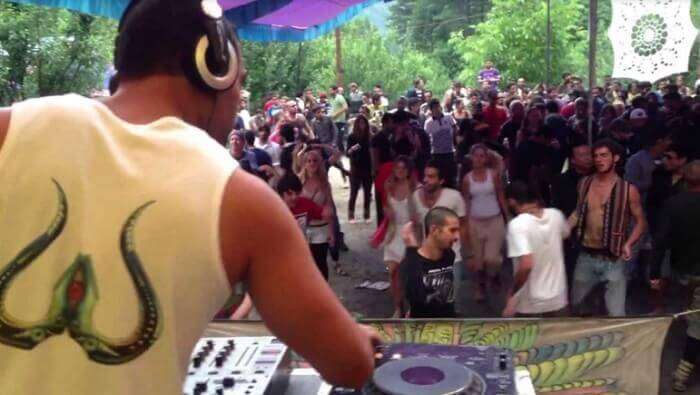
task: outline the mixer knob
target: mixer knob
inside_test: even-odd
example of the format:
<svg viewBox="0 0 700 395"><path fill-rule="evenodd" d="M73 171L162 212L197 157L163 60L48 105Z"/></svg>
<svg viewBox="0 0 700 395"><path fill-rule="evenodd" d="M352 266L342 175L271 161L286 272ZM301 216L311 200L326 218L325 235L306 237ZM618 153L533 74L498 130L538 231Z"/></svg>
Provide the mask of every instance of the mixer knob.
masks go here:
<svg viewBox="0 0 700 395"><path fill-rule="evenodd" d="M223 384L224 388L230 388L234 387L235 383L235 381L233 377L227 377L223 379Z"/></svg>
<svg viewBox="0 0 700 395"><path fill-rule="evenodd" d="M202 357L198 356L193 359L193 364L194 368L200 368L201 365L203 360Z"/></svg>
<svg viewBox="0 0 700 395"><path fill-rule="evenodd" d="M219 356L215 358L215 364L217 368L221 368L223 365L226 359L226 358L222 356Z"/></svg>
<svg viewBox="0 0 700 395"><path fill-rule="evenodd" d="M200 395L207 392L208 388L207 383L205 382L199 382L201 383L197 383L194 389L194 394L196 395Z"/></svg>
<svg viewBox="0 0 700 395"><path fill-rule="evenodd" d="M506 370L507 368L507 355L505 354L501 354L499 360L499 368L502 370Z"/></svg>

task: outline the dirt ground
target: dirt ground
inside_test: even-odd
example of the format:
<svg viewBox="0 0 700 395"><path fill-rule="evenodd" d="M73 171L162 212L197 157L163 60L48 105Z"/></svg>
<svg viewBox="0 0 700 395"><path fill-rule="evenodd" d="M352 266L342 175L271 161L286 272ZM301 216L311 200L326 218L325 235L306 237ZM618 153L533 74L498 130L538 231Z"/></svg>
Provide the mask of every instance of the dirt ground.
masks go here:
<svg viewBox="0 0 700 395"><path fill-rule="evenodd" d="M348 310L358 318L390 318L393 312L390 290L380 291L355 288L366 280L373 281L388 281L388 273L382 261L382 251L373 249L369 246L368 239L376 227L374 204L372 204L372 224L363 223L351 224L347 221L349 190L336 169L331 169L330 176L342 231L350 251L341 254L340 263L348 275L344 276L337 275L331 269L330 284ZM506 289L510 286L512 267L506 263L503 269L503 284L500 290L494 290L484 303L476 303L472 301L470 290L471 279L468 272L462 280L456 306L459 317L488 318L500 316L504 302ZM685 323L681 320L676 320L672 325L666 340L662 362L660 395L672 394L670 383L671 375L681 355L685 337ZM638 301L645 299L642 292L631 287L628 306L628 315L645 315L649 309ZM678 293L669 295L666 299L668 313L676 313L682 311L684 307L683 297ZM686 394L700 394L700 369ZM362 215L363 195L360 191L355 211L358 218Z"/></svg>

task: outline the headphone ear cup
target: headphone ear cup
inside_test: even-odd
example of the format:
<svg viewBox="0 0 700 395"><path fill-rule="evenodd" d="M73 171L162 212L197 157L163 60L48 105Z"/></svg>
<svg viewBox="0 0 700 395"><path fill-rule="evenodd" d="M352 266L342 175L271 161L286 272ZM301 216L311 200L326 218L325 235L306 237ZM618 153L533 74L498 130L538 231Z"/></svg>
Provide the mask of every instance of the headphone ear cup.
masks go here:
<svg viewBox="0 0 700 395"><path fill-rule="evenodd" d="M238 58L232 44L227 41L225 45L228 53L228 63L223 76L213 72L207 61L207 53L210 47L210 42L207 35L202 35L198 41L194 53L194 62L197 73L206 86L212 89L219 91L228 89L234 84L238 74Z"/></svg>

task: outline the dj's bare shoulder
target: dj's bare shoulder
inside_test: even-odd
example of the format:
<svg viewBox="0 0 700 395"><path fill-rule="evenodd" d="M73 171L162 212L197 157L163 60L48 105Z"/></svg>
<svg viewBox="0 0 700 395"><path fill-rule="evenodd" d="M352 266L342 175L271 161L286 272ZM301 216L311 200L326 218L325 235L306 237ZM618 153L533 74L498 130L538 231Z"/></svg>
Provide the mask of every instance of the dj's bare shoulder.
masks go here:
<svg viewBox="0 0 700 395"><path fill-rule="evenodd" d="M314 366L328 382L347 387L359 388L370 376L374 367L372 340L365 330L355 323L329 287L314 264L306 242L296 222L282 201L266 184L242 171L236 171L230 179L223 197L220 225L222 255L230 283L245 281L257 309L272 332Z"/></svg>
<svg viewBox="0 0 700 395"><path fill-rule="evenodd" d="M1 150L7 134L9 127L10 120L11 116L11 112L10 108L0 108L0 150Z"/></svg>

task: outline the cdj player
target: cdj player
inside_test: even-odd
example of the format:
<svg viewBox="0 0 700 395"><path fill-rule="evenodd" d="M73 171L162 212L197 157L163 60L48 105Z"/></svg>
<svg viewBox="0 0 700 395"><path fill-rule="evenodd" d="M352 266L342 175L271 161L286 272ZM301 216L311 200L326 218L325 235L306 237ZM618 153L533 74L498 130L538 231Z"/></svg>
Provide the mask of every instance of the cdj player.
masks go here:
<svg viewBox="0 0 700 395"><path fill-rule="evenodd" d="M290 370L290 352L286 345L282 344L275 337L247 337L225 338L202 338L194 348L183 389L184 395L269 395L284 394L288 382Z"/></svg>
<svg viewBox="0 0 700 395"><path fill-rule="evenodd" d="M494 347L448 346L413 344L392 344L380 348L377 357L377 364L372 381L361 390L350 390L336 387L331 390L330 395L516 395L513 355L510 350Z"/></svg>

